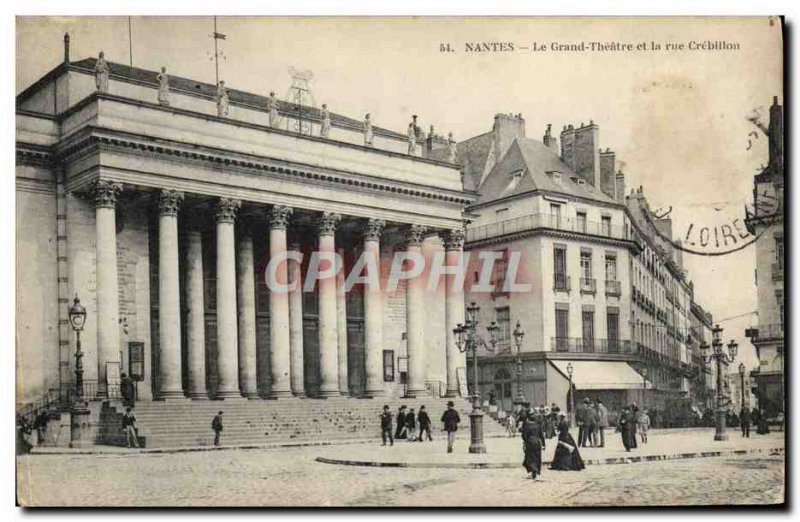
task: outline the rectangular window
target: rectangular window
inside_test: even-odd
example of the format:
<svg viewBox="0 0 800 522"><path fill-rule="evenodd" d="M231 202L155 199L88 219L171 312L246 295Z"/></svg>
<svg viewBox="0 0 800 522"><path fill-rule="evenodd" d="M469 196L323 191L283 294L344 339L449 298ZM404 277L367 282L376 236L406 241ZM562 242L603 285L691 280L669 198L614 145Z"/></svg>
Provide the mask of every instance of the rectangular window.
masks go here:
<svg viewBox="0 0 800 522"><path fill-rule="evenodd" d="M393 382L395 379L394 356L394 350L383 350L383 358L384 380L386 382Z"/></svg>
<svg viewBox="0 0 800 522"><path fill-rule="evenodd" d="M568 351L568 337L569 331L568 327L569 321L569 310L556 309L555 314L556 342L556 351Z"/></svg>
<svg viewBox="0 0 800 522"><path fill-rule="evenodd" d="M550 207L550 226L554 228L560 228L561 224L561 205L557 204L552 204L551 202Z"/></svg>
<svg viewBox="0 0 800 522"><path fill-rule="evenodd" d="M497 346L499 350L505 350L510 348L511 335L510 318L510 307L496 308L496 322L499 327L498 334L498 344Z"/></svg>
<svg viewBox="0 0 800 522"><path fill-rule="evenodd" d="M587 230L587 223L586 218L587 216L585 212L577 212L577 231L585 233Z"/></svg>
<svg viewBox="0 0 800 522"><path fill-rule="evenodd" d="M779 269L783 269L784 250L784 246L783 239L781 236L780 238L775 238L776 246L776 263Z"/></svg>
<svg viewBox="0 0 800 522"><path fill-rule="evenodd" d="M558 246L554 248L554 288L560 290L568 290L567 280L566 255L566 248Z"/></svg>
<svg viewBox="0 0 800 522"><path fill-rule="evenodd" d="M496 259L494 265L493 264L492 282L494 286L494 294L504 293L505 279L508 261L508 248L501 251L502 256L498 259Z"/></svg>
<svg viewBox="0 0 800 522"><path fill-rule="evenodd" d="M594 312L585 310L582 313L582 336L583 352L594 352Z"/></svg>
<svg viewBox="0 0 800 522"><path fill-rule="evenodd" d="M607 236L611 236L611 216L601 216L601 231L602 235Z"/></svg>
<svg viewBox="0 0 800 522"><path fill-rule="evenodd" d="M619 353L619 313L609 311L607 314L607 325L608 347L609 353Z"/></svg>
<svg viewBox="0 0 800 522"><path fill-rule="evenodd" d="M606 255L605 260L605 276L607 281L617 281L617 270L616 257L614 256Z"/></svg>
<svg viewBox="0 0 800 522"><path fill-rule="evenodd" d="M591 253L585 252L581 252L580 260L581 272L581 277L585 279L592 279L592 257Z"/></svg>

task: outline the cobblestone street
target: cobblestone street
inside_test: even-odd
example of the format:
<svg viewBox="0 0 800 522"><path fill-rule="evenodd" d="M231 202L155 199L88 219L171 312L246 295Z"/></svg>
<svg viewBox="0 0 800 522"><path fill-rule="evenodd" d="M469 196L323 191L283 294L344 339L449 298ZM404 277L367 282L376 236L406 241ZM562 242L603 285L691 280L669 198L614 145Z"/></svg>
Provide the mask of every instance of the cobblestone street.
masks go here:
<svg viewBox="0 0 800 522"><path fill-rule="evenodd" d="M612 465L594 465L581 472L545 472L542 481L527 480L523 469L436 469L352 467L319 463L314 460L322 451L319 447L260 450L240 450L153 454L122 453L99 455L31 455L17 458L18 498L24 505L231 506L401 506L406 505L429 506L608 506L729 504L766 504L782 502L784 483L784 456L765 453L728 457L705 458ZM326 448L325 453L336 453L336 448Z"/></svg>

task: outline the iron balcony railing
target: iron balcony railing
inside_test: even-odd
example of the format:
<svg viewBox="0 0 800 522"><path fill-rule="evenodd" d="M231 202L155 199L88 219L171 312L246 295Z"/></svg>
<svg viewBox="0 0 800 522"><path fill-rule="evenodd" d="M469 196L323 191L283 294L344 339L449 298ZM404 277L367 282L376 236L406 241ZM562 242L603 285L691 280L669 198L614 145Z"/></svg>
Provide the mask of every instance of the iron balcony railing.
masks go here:
<svg viewBox="0 0 800 522"><path fill-rule="evenodd" d="M554 273L554 290L566 291L570 291L571 283L571 278L565 274L559 273Z"/></svg>
<svg viewBox="0 0 800 522"><path fill-rule="evenodd" d="M467 229L466 234L466 242L473 242L520 232L537 229L550 229L583 234L606 237L623 240L628 239L625 227L610 225L606 223L573 219L547 213L536 213Z"/></svg>
<svg viewBox="0 0 800 522"><path fill-rule="evenodd" d="M593 278L585 278L581 277L580 280L580 292L583 293L593 294L596 293L596 280Z"/></svg>
<svg viewBox="0 0 800 522"><path fill-rule="evenodd" d="M617 281L605 280L605 294L612 296L621 296L621 282Z"/></svg>
<svg viewBox="0 0 800 522"><path fill-rule="evenodd" d="M753 340L761 340L782 339L784 336L784 324L768 324L766 325L759 325L756 330Z"/></svg>
<svg viewBox="0 0 800 522"><path fill-rule="evenodd" d="M611 339L596 339L580 338L558 337L551 337L551 350L556 352L569 353L611 354L634 354L637 352L629 340Z"/></svg>

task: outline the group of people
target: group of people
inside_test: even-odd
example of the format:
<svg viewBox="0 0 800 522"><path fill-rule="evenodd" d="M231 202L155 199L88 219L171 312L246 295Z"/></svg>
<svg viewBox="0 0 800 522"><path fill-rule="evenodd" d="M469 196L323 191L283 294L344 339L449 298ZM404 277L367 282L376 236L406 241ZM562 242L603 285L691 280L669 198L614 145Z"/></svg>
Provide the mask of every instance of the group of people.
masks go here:
<svg viewBox="0 0 800 522"><path fill-rule="evenodd" d="M630 405L624 407L617 420L616 431L621 434L623 445L627 452L638 447L637 440L637 433L643 444L647 444L647 436L650 425L650 419L647 410L640 410L635 402Z"/></svg>
<svg viewBox="0 0 800 522"><path fill-rule="evenodd" d="M590 398L584 398L581 404L576 409L575 415L576 423L579 429L578 434L578 447L584 447L588 446L597 447L605 447L604 431L608 424L608 411L600 398L593 402Z"/></svg>
<svg viewBox="0 0 800 522"><path fill-rule="evenodd" d="M29 453L34 445L32 441L33 433L36 432L36 438L38 446L46 442L47 436L48 425L51 418L51 414L48 410L43 408L36 414L32 423L23 415L18 418L17 423L19 442L19 450L24 453Z"/></svg>
<svg viewBox="0 0 800 522"><path fill-rule="evenodd" d="M750 434L751 425L755 425L757 434L766 434L770 433L767 415L756 407L751 411L746 408L742 408L738 416L736 412L728 411L726 414L726 426L740 426L743 438L749 438Z"/></svg>
<svg viewBox="0 0 800 522"><path fill-rule="evenodd" d="M384 405L383 412L380 417L381 421L382 445L386 446L387 438L391 446L395 439L404 439L410 441L417 441L422 442L425 435L427 435L427 440L432 442L431 425L431 420L424 405L420 407L419 412L416 414L414 408L407 409L405 405L400 405L396 418L396 429L393 436L392 431L392 415L388 405Z"/></svg>
<svg viewBox="0 0 800 522"><path fill-rule="evenodd" d="M536 480L541 476L542 460L542 451L546 449L546 442L548 438L546 431L550 429L558 433L556 451L550 466L550 470L565 471L578 471L584 469L585 465L580 455L577 445L569 432L569 423L564 412L559 411L553 412L553 407L540 406L524 408L518 412L517 417L521 425L521 434L523 442L523 466L528 473L530 478Z"/></svg>

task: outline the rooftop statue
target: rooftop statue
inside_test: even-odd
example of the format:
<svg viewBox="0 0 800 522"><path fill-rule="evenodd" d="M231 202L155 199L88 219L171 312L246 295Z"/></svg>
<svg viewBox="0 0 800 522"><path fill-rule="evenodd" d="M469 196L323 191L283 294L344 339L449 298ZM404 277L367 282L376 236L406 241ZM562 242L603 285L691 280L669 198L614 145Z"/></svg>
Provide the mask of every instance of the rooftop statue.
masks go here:
<svg viewBox="0 0 800 522"><path fill-rule="evenodd" d="M158 101L160 105L165 106L170 106L169 97L170 92L169 83L169 77L166 72L166 67L162 67L160 72L157 77L159 85L158 90Z"/></svg>
<svg viewBox="0 0 800 522"><path fill-rule="evenodd" d="M269 98L267 102L267 107L269 115L269 123L270 127L277 128L279 123L278 101L273 90L272 91Z"/></svg>
<svg viewBox="0 0 800 522"><path fill-rule="evenodd" d="M365 115L364 126L364 140L366 146L372 146L373 142L373 135L372 122L370 118L370 114L369 113Z"/></svg>
<svg viewBox="0 0 800 522"><path fill-rule="evenodd" d="M229 113L229 98L227 89L225 87L225 81L220 81L217 87L216 100L217 108L219 117L227 117Z"/></svg>
<svg viewBox="0 0 800 522"><path fill-rule="evenodd" d="M328 109L326 104L323 103L321 112L322 116L322 120L320 132L320 136L324 138L328 138L330 133L331 125L330 113Z"/></svg>
<svg viewBox="0 0 800 522"><path fill-rule="evenodd" d="M108 93L109 69L108 64L104 57L104 52L101 51L95 66L95 79L97 92Z"/></svg>

